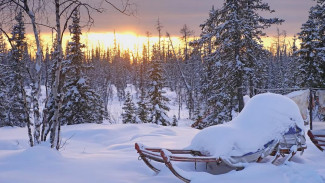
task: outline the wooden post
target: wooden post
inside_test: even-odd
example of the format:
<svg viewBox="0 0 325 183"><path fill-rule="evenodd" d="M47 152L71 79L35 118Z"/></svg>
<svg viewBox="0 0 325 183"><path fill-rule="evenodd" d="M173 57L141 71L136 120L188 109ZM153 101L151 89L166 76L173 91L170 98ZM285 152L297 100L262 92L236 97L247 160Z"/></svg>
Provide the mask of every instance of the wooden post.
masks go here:
<svg viewBox="0 0 325 183"><path fill-rule="evenodd" d="M310 122L310 130L314 129L312 127L312 119L313 121L312 116L313 104L313 100L312 91L313 93L312 89L310 89L309 102L309 108Z"/></svg>

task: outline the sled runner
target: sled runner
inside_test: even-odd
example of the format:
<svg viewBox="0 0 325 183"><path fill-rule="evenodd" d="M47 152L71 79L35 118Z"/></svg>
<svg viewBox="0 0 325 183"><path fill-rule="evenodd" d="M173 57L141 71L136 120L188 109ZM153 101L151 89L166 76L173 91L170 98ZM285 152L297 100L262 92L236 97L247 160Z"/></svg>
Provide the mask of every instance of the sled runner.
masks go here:
<svg viewBox="0 0 325 183"><path fill-rule="evenodd" d="M316 147L322 151L324 151L325 147L325 130L309 130L307 133L311 140L316 146Z"/></svg>

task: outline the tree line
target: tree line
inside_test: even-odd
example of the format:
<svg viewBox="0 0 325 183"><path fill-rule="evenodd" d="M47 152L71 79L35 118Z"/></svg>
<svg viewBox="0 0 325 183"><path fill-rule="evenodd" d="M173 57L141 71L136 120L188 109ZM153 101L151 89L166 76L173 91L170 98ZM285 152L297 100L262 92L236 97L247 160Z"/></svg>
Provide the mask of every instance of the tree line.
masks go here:
<svg viewBox="0 0 325 183"><path fill-rule="evenodd" d="M53 148L60 148L60 126L84 123L102 123L104 119L113 120L107 107L113 95L113 87L116 88L119 100L124 102L123 123L154 123L160 125L176 125L183 105L188 109L188 118L194 121L192 126L200 129L229 121L244 107L243 95L254 95L257 89L325 87L325 48L324 37L325 13L324 0L317 0L315 6L310 8L308 20L303 25L291 45L287 44L286 33L278 31L273 45L269 50L263 47L262 37L267 35L262 31L274 24L282 24L284 20L277 18L265 18L260 15L260 11L273 12L269 5L259 0L225 0L223 6L217 9L213 7L209 12L207 20L200 26L202 31L199 38L195 38L192 30L185 24L180 30L183 45L175 47L168 32L164 31L162 23L158 20L155 27L160 39L156 44L150 44L150 33L147 31L148 43L143 45L142 53L134 53L128 50L121 50L115 39L113 48L102 50L99 46L85 53L85 45L79 40L82 33L80 22L82 8L100 10L79 1L65 1L72 4L64 4L58 0L54 1L56 6L55 45L43 52L41 41L36 41L37 52L34 59L28 52L25 36L24 15L33 20L33 11L28 11L28 3L24 5L24 1L8 1L8 4L0 4L1 7L19 9L15 13L15 23L9 36L1 27L0 45L0 126L27 126L31 146L45 140L49 136ZM172 119L167 115L169 99L165 95L166 87L176 93L180 113ZM62 35L67 28L73 37L67 44L65 54L62 48ZM124 91L129 83L136 87L137 104L135 104L130 94ZM45 109L40 111L40 86L46 87ZM35 35L39 38L37 18L34 22L36 31ZM68 16L62 24L63 11L68 11ZM9 41L10 47L6 46L6 37ZM298 38L301 42L300 46L296 44ZM88 13L88 21L92 20Z"/></svg>

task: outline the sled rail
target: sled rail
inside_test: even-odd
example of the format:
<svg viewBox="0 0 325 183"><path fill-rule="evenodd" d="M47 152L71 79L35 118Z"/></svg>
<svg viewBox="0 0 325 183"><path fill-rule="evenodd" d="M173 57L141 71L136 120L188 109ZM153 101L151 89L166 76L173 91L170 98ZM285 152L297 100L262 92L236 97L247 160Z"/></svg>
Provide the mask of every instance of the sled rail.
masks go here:
<svg viewBox="0 0 325 183"><path fill-rule="evenodd" d="M325 147L325 130L309 130L307 133L307 134L316 147L322 151L324 151Z"/></svg>
<svg viewBox="0 0 325 183"><path fill-rule="evenodd" d="M148 148L141 144L135 143L135 148L141 156L145 156L147 158L158 161L163 163L164 162L160 151L165 150L173 154L169 156L170 160L172 161L191 162L217 162L221 160L219 158L211 157L203 155L202 154L201 152L192 150L178 150L170 149L152 148ZM179 155L191 155L187 157L185 156L177 156Z"/></svg>

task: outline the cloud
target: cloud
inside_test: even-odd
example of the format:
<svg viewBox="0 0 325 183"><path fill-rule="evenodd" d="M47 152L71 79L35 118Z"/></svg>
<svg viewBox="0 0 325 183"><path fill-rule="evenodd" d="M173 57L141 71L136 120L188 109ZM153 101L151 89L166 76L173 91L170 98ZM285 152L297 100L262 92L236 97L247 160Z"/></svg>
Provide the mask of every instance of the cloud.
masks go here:
<svg viewBox="0 0 325 183"><path fill-rule="evenodd" d="M129 0L137 5L137 16L126 16L111 8L106 3L101 4L108 9L103 13L94 14L95 24L91 29L92 32L111 32L115 30L117 32L134 32L140 35L144 35L146 31L152 32L154 36L157 34L155 27L158 17L164 27L163 32L167 31L173 35L180 35L179 31L184 24L186 24L194 31L197 37L201 31L199 25L203 23L208 17L209 11L213 5L217 8L221 7L224 1L220 0ZM270 35L275 34L277 27L281 30L286 30L289 36L295 34L300 31L301 24L307 20L309 8L315 3L311 0L265 0L276 12L272 14L267 14L266 17L277 17L287 20L281 26L274 26L265 31ZM119 6L121 1L122 0L112 0L112 2ZM95 0L91 3L96 3L102 0Z"/></svg>

